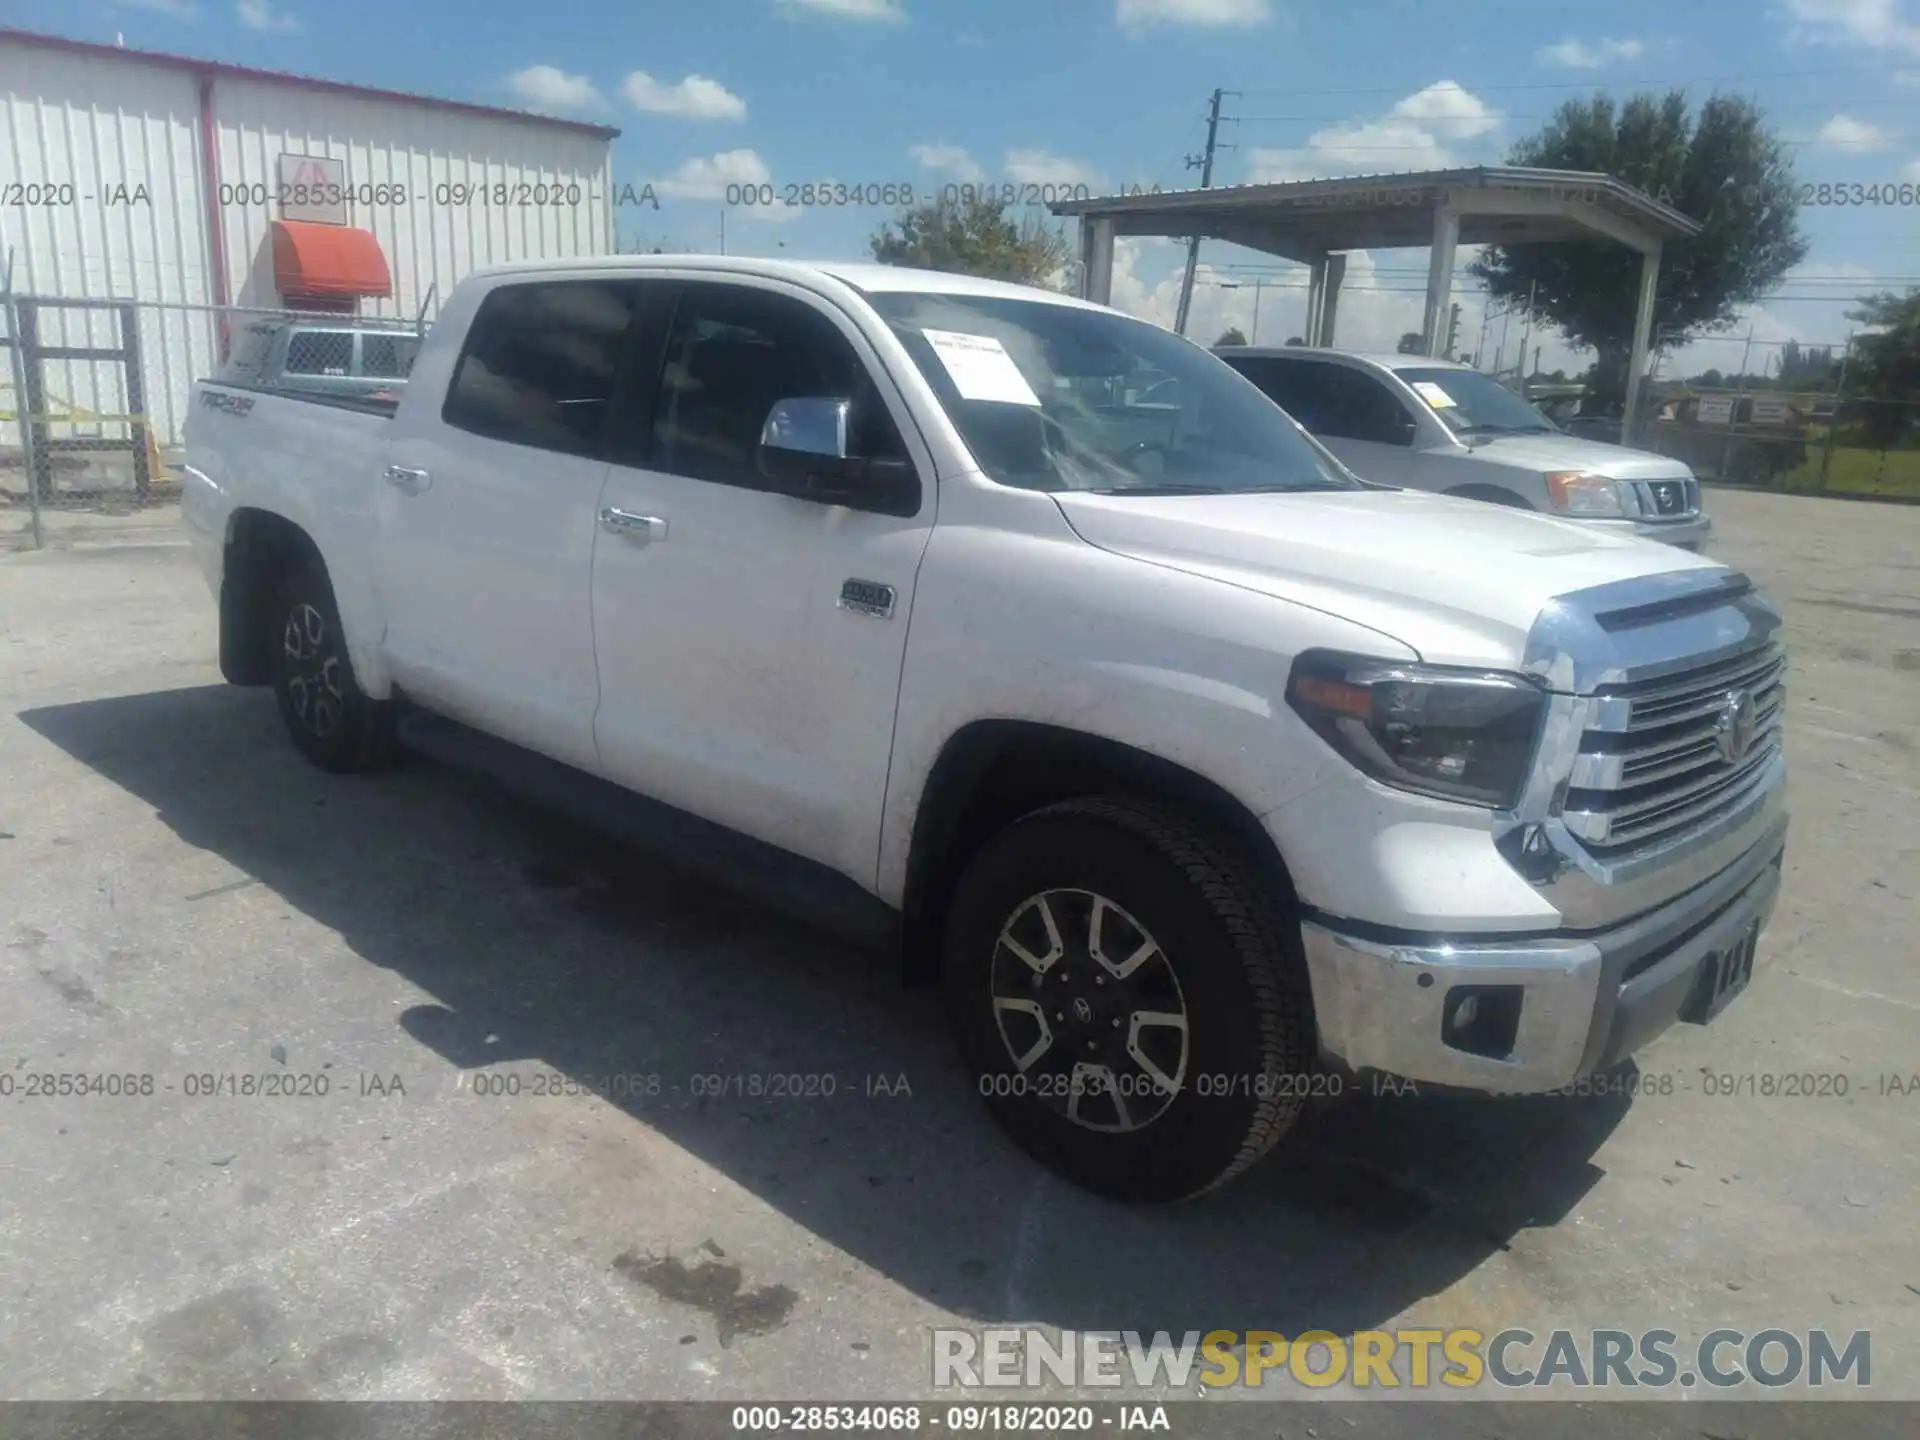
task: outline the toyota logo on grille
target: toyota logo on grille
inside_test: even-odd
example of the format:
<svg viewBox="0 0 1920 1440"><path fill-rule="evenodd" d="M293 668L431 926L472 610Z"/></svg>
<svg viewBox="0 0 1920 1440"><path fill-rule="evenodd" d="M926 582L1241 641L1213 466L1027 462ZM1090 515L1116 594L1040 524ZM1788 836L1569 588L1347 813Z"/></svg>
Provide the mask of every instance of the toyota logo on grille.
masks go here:
<svg viewBox="0 0 1920 1440"><path fill-rule="evenodd" d="M1736 763L1745 758L1752 746L1756 724L1756 702L1752 690L1738 689L1727 693L1718 712L1714 729L1714 740L1720 754L1727 762Z"/></svg>

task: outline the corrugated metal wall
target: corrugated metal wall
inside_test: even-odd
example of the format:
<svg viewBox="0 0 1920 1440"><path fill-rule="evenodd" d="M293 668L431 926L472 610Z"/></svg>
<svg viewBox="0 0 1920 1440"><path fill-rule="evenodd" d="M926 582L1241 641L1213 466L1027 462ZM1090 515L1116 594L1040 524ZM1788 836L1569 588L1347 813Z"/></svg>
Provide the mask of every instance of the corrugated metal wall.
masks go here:
<svg viewBox="0 0 1920 1440"><path fill-rule="evenodd" d="M234 203L221 208L230 275L232 303L275 305L270 224L279 207L250 202L252 187L276 188L281 154L311 155L342 161L349 189L398 184L410 198L406 205L352 205L349 221L375 234L393 272L395 294L389 301L363 302L362 313L412 317L428 302L436 309L457 279L475 268L511 260L597 255L612 249L607 142L589 134L448 110L222 77L215 90L219 181ZM537 186L547 190L546 204L517 203ZM508 185L507 204L494 203L494 185Z"/></svg>
<svg viewBox="0 0 1920 1440"><path fill-rule="evenodd" d="M48 297L133 298L171 304L207 304L211 300L197 133L198 86L187 72L0 41L0 201L21 201L0 205L0 265L11 247L15 292ZM177 432L189 384L214 364L210 326L147 326L152 338L145 357L148 407L163 435ZM48 362L48 400L105 414L125 414L124 374L118 366L89 362ZM117 322L109 313L72 311L45 315L39 336L44 344L88 347L118 344ZM18 411L7 368L0 366L1 412ZM62 428L62 434L117 434L121 427ZM0 445L18 445L17 428L10 422L0 430Z"/></svg>
<svg viewBox="0 0 1920 1440"><path fill-rule="evenodd" d="M340 160L349 189L399 185L404 204L352 204L348 221L375 234L395 281L391 298L361 302L364 315L432 317L460 276L506 260L598 255L613 248L610 144L587 131L223 74L213 81L220 231L224 246L228 304L277 308L270 236L282 153ZM217 324L211 313L151 307L212 305L220 292L212 282L197 73L138 57L94 56L0 38L0 201L23 197L40 203L0 205L0 260L11 245L17 294L138 300L149 415L162 445L178 443L191 381L217 368ZM48 362L49 397L102 414L124 414L125 398L117 366L95 362ZM115 321L104 313L43 320L42 342L80 347L115 344ZM16 411L4 365L0 368L0 412ZM0 447L18 444L10 421L0 425ZM543 186L546 203L518 203ZM510 187L504 204L492 189Z"/></svg>

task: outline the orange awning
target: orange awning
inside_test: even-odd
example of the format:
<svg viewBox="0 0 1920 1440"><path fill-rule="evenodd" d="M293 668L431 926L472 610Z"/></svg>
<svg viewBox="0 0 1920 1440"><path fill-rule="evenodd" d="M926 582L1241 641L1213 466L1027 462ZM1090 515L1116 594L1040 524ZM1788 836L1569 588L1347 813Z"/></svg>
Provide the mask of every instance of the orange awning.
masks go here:
<svg viewBox="0 0 1920 1440"><path fill-rule="evenodd" d="M276 285L282 296L343 297L347 296L390 296L392 287L388 265L375 237L365 229L300 221L274 221L273 244Z"/></svg>

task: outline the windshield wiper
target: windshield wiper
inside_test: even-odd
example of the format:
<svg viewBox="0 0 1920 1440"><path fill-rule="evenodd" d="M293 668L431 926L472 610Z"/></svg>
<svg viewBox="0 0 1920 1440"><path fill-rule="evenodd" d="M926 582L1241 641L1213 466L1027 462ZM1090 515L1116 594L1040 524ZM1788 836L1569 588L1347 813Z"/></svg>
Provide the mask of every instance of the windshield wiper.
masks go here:
<svg viewBox="0 0 1920 1440"><path fill-rule="evenodd" d="M1216 486L1169 484L1155 484L1151 485L1092 488L1087 493L1103 495L1146 496L1162 496L1180 494L1213 494L1226 493Z"/></svg>
<svg viewBox="0 0 1920 1440"><path fill-rule="evenodd" d="M1485 434L1494 435L1532 434L1558 433L1552 427L1534 424L1524 425L1505 425L1483 422L1456 427L1455 435Z"/></svg>

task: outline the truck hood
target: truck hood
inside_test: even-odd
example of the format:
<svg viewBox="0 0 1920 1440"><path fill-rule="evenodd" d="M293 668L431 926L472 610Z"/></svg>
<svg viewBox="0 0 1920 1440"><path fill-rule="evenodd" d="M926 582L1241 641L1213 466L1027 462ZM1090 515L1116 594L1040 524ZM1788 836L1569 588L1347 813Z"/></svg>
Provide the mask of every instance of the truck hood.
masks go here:
<svg viewBox="0 0 1920 1440"><path fill-rule="evenodd" d="M1616 580L1716 566L1715 562L1657 543L1595 530L1515 508L1418 492L1369 490L1235 495L1142 497L1071 492L1054 495L1071 526L1086 542L1116 554L1228 583L1354 621L1401 642L1428 662L1512 668L1523 659L1528 631L1549 599Z"/></svg>
<svg viewBox="0 0 1920 1440"><path fill-rule="evenodd" d="M1687 464L1668 456L1562 434L1475 437L1471 442L1473 458L1537 472L1581 470L1616 479L1640 480L1689 479L1692 473Z"/></svg>

